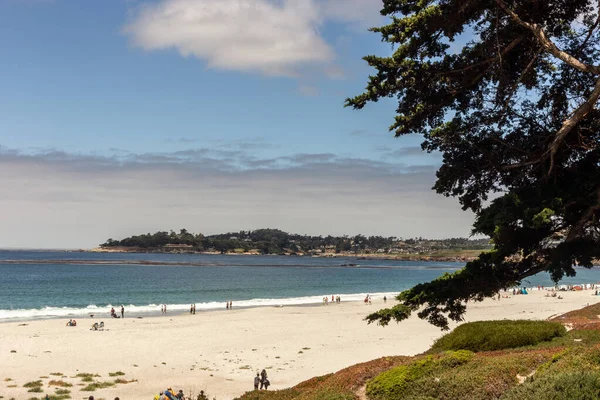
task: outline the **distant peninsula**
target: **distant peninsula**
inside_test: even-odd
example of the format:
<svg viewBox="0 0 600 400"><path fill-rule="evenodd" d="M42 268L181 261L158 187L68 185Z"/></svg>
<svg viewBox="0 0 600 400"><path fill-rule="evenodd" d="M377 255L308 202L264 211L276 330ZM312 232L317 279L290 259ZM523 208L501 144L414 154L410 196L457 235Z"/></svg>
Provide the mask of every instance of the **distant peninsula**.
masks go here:
<svg viewBox="0 0 600 400"><path fill-rule="evenodd" d="M194 234L182 228L179 232L171 231L162 231L133 236L118 240L111 238L97 248L90 250L97 252L185 253L213 254L279 255L329 257L355 257L365 259L385 259L439 261L466 261L476 258L478 254L491 248L489 239L478 239L458 238L438 239L386 237L357 235L353 236L313 236L288 233L278 229L259 229L251 231L243 231L212 235Z"/></svg>

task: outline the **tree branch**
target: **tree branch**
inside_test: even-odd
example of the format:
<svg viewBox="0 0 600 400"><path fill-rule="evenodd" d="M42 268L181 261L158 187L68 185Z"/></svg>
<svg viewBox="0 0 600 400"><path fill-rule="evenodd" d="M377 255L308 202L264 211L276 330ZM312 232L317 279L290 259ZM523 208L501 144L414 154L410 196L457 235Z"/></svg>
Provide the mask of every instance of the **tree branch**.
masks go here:
<svg viewBox="0 0 600 400"><path fill-rule="evenodd" d="M579 233L584 229L585 225L593 216L596 212L600 210L600 188L598 188L596 192L596 199L595 203L590 206L586 212L580 219L576 225L570 230L564 242L569 242L574 240Z"/></svg>
<svg viewBox="0 0 600 400"><path fill-rule="evenodd" d="M596 82L594 89L586 101L577 108L571 117L564 121L561 128L556 134L554 139L550 145L548 150L550 155L550 166L548 175L551 173L554 166L554 158L561 144L567 136L573 129L594 107L600 96L600 77Z"/></svg>
<svg viewBox="0 0 600 400"><path fill-rule="evenodd" d="M600 23L600 0L599 0L597 5L598 15L596 20L592 27L589 30L587 35L585 39L580 46L576 51L575 54L579 54L585 47L593 34L594 30L597 28Z"/></svg>
<svg viewBox="0 0 600 400"><path fill-rule="evenodd" d="M496 2L515 22L523 27L529 29L534 34L541 44L549 53L573 67L583 72L590 73L596 75L600 75L600 66L585 64L575 57L559 49L546 35L542 28L537 24L524 21L512 10L508 6L503 0L495 0Z"/></svg>
<svg viewBox="0 0 600 400"><path fill-rule="evenodd" d="M499 56L494 56L496 57L491 57L478 63L474 64L461 68L455 70L449 71L444 74L454 74L464 72L484 65L489 64L497 60L498 60ZM521 36L516 38L503 49L499 54L501 57L507 53L511 50L515 48L519 43L523 41L524 37L525 36Z"/></svg>

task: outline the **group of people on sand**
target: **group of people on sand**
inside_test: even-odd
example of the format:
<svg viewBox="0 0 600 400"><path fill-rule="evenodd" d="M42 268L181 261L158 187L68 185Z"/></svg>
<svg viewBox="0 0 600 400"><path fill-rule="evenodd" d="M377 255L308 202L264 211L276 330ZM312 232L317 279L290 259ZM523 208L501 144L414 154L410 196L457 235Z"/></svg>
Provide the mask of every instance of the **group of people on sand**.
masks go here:
<svg viewBox="0 0 600 400"><path fill-rule="evenodd" d="M190 309L190 313L191 315L195 315L196 311L196 304L191 304Z"/></svg>
<svg viewBox="0 0 600 400"><path fill-rule="evenodd" d="M77 326L77 324L76 320L72 319L70 319L66 324L66 326L73 326L71 327Z"/></svg>
<svg viewBox="0 0 600 400"><path fill-rule="evenodd" d="M111 314L111 318L124 318L124 314L125 310L123 305L122 304L120 311L121 316L119 317L116 312L113 306L111 309L110 314Z"/></svg>
<svg viewBox="0 0 600 400"><path fill-rule="evenodd" d="M186 398L182 390L180 390L176 393L172 388L167 388L165 391L161 391L159 394L154 396L154 400L209 400L208 396L207 396L202 389L199 394L194 398L189 396Z"/></svg>
<svg viewBox="0 0 600 400"><path fill-rule="evenodd" d="M339 295L337 296L332 295L331 298L331 303L341 303L341 298ZM323 305L328 305L329 303L330 302L328 297L326 296L322 299Z"/></svg>
<svg viewBox="0 0 600 400"><path fill-rule="evenodd" d="M166 314L167 312L167 306L166 304L162 304L161 307L161 312L162 314Z"/></svg>
<svg viewBox="0 0 600 400"><path fill-rule="evenodd" d="M232 310L232 301L228 301L227 303L226 301L226 309L230 310L231 308Z"/></svg>
<svg viewBox="0 0 600 400"><path fill-rule="evenodd" d="M254 379L254 390L259 390L259 384L260 386L260 390L264 389L267 390L270 385L270 380L269 382L266 370L267 369L263 369L260 373L257 372L256 376Z"/></svg>
<svg viewBox="0 0 600 400"><path fill-rule="evenodd" d="M364 300L365 305L366 304L370 304L368 305L372 304L372 300L370 295L368 293Z"/></svg>

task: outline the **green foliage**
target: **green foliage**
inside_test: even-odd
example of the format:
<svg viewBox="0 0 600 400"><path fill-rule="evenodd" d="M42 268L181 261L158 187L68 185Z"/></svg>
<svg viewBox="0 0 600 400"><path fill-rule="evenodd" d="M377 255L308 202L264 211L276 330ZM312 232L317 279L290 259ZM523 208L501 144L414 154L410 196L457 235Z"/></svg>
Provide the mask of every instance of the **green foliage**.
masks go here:
<svg viewBox="0 0 600 400"><path fill-rule="evenodd" d="M120 376L124 376L125 374L124 372L120 371L115 371L117 372L112 372L108 374L111 377Z"/></svg>
<svg viewBox="0 0 600 400"><path fill-rule="evenodd" d="M578 371L576 372L565 373L554 375L544 375L540 377L535 376L527 380L524 384L516 386L503 395L500 400L535 400L539 399L550 400L561 400L565 399L574 400L595 400L600 398L600 374L597 372Z"/></svg>
<svg viewBox="0 0 600 400"><path fill-rule="evenodd" d="M101 247L136 247L155 250L168 251L164 246L178 244L190 245L195 251L210 250L226 253L238 250L248 251L257 250L263 254L306 253L325 249L337 252L346 251L352 251L358 253L375 251L379 249L392 250L401 245L405 249L433 252L451 249L458 250L484 250L489 248L489 241L485 239L476 239L454 238L438 240L431 240L420 238L401 240L395 237L367 236L362 235L337 237L329 236L324 237L292 234L276 229L259 229L252 231L244 231L206 236L199 234L192 234L182 228L181 233L168 232L159 232L131 237L120 240L109 239Z"/></svg>
<svg viewBox="0 0 600 400"><path fill-rule="evenodd" d="M390 17L388 25L371 29L394 49L393 54L381 57L372 55L363 58L376 71L369 78L365 92L346 101L347 106L360 110L369 103L388 98L397 99L396 119L390 128L397 135L417 134L423 137L423 151L443 153L443 163L438 171L434 189L442 195L457 197L463 208L476 214L473 233L491 237L496 251L483 254L460 271L401 293L400 301L412 311L438 327L448 328L448 319L461 321L467 300L480 300L542 271L547 271L555 281L575 274L574 264L590 268L594 258L600 258L600 167L600 111L595 105L600 94L600 37L594 0L549 1L511 0L476 1L450 0L431 1L411 0L383 0L382 14ZM403 320L406 313L391 315ZM492 193L498 193L492 201L487 201ZM382 321L390 314L380 313Z"/></svg>
<svg viewBox="0 0 600 400"><path fill-rule="evenodd" d="M41 387L37 386L35 387L30 388L27 392L39 393L43 392L43 389Z"/></svg>
<svg viewBox="0 0 600 400"><path fill-rule="evenodd" d="M391 369L375 377L367 383L367 396L372 400L421 399L433 399L442 400L461 399L486 400L496 399L508 389L516 384L515 376L519 373L527 373L548 358L535 354L508 354L495 357L480 356L467 351L459 351L418 358L414 361Z"/></svg>
<svg viewBox="0 0 600 400"><path fill-rule="evenodd" d="M473 352L466 350L459 350L457 351L448 351L445 355L440 361L441 365L446 368L453 368L464 364L468 362L473 358L474 354Z"/></svg>
<svg viewBox="0 0 600 400"><path fill-rule="evenodd" d="M430 351L435 352L450 350L467 350L475 352L507 349L535 345L542 342L566 335L566 329L559 323L543 321L511 320L503 320L501 321L483 321L468 323L459 326L449 333L441 337L435 342Z"/></svg>
<svg viewBox="0 0 600 400"><path fill-rule="evenodd" d="M413 382L426 376L432 373L434 365L433 357L430 356L426 358L405 366L400 366L392 369L381 374L372 380L367 385L367 393L370 399L398 399L403 398Z"/></svg>

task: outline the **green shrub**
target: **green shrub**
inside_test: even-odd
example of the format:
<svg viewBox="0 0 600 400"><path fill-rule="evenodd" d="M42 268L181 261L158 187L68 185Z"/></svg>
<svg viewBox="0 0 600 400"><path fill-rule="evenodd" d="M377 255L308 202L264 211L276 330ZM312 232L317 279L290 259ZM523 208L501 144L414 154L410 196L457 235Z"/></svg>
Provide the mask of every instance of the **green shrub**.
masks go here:
<svg viewBox="0 0 600 400"><path fill-rule="evenodd" d="M37 386L35 387L33 387L28 390L28 392L39 393L43 392L43 389L41 387Z"/></svg>
<svg viewBox="0 0 600 400"><path fill-rule="evenodd" d="M600 373L586 372L575 372L559 374L545 375L528 379L524 384L517 386L505 393L500 400L535 400L539 399L550 400L561 400L565 399L574 400L596 400L600 398Z"/></svg>
<svg viewBox="0 0 600 400"><path fill-rule="evenodd" d="M36 380L38 381L32 381L27 383L23 385L23 387L28 388L32 388L39 387L43 386L43 384L41 380Z"/></svg>
<svg viewBox="0 0 600 400"><path fill-rule="evenodd" d="M467 350L475 352L499 350L533 345L566 335L566 329L559 323L543 321L532 321L522 320L516 321L504 320L502 321L481 321L464 324L459 326L451 332L438 339L431 348L430 352L438 352L452 350Z"/></svg>
<svg viewBox="0 0 600 400"><path fill-rule="evenodd" d="M436 355L431 355L416 362L395 367L378 375L367 383L366 392L369 399L374 400L457 400L488 400L497 399L508 390L517 384L516 376L528 374L550 358L550 355L519 353L498 354L494 356L479 355L463 350L454 352L451 351Z"/></svg>
<svg viewBox="0 0 600 400"><path fill-rule="evenodd" d="M443 367L452 368L459 366L468 362L473 358L474 354L473 352L466 350L459 350L457 351L448 351L445 355L440 361L440 363Z"/></svg>
<svg viewBox="0 0 600 400"><path fill-rule="evenodd" d="M115 371L117 372L113 372L109 373L109 375L110 377L121 376L125 375L125 373L121 371Z"/></svg>
<svg viewBox="0 0 600 400"><path fill-rule="evenodd" d="M408 365L402 365L391 369L382 373L371 380L367 384L366 391L369 398L376 399L400 399L405 397L407 389L412 382L422 377L430 372L435 363L433 357L429 356L421 360L416 361Z"/></svg>

